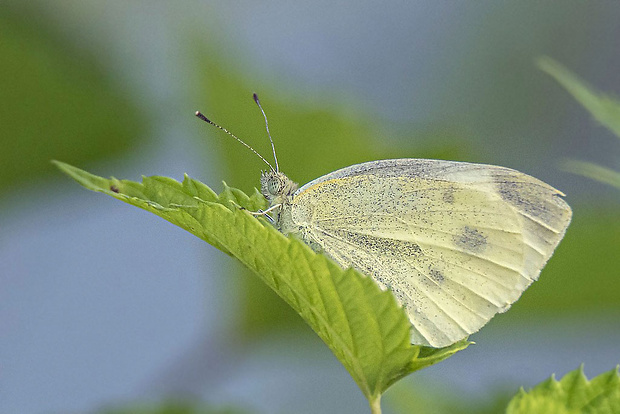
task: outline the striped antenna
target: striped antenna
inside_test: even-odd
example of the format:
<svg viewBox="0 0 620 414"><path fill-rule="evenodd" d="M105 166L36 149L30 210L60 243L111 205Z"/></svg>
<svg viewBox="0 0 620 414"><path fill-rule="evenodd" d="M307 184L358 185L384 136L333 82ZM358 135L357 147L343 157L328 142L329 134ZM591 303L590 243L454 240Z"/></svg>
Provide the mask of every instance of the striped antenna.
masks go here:
<svg viewBox="0 0 620 414"><path fill-rule="evenodd" d="M266 128L268 135L272 148L274 158L276 167L276 172L279 172L279 167L275 149L274 143L270 134L267 117L261 105L258 97L256 93L253 93L253 96L254 100L258 106L262 113L265 120Z"/></svg>
<svg viewBox="0 0 620 414"><path fill-rule="evenodd" d="M273 168L273 167L266 159L250 146L229 131L225 128L215 123L209 119L199 111L196 111L195 116L207 123L223 131L235 139L249 149L254 153L269 166L272 171L277 172L278 170ZM277 166L277 160L276 163ZM273 142L272 145L273 147Z"/></svg>

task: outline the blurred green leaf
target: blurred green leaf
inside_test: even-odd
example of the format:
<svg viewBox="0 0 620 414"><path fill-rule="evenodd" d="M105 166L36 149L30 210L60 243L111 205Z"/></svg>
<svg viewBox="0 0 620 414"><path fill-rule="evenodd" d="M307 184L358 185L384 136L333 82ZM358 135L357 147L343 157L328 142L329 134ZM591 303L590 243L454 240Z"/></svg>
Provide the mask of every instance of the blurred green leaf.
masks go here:
<svg viewBox="0 0 620 414"><path fill-rule="evenodd" d="M595 89L588 85L564 67L550 58L545 57L538 60L538 66L544 71L553 77L602 124L612 131L616 136L620 138L620 101L595 91ZM574 173L620 188L620 173L605 167L597 165L593 163L569 160L562 165L568 171Z"/></svg>
<svg viewBox="0 0 620 414"><path fill-rule="evenodd" d="M620 137L620 101L617 99L598 92L592 87L588 85L559 63L548 57L543 57L537 61L539 68L549 74L555 79L602 124L612 131L616 136Z"/></svg>
<svg viewBox="0 0 620 414"><path fill-rule="evenodd" d="M410 345L410 324L405 313L389 291L382 291L373 280L352 269L344 270L325 256L314 252L304 243L294 238L286 237L262 219L258 219L237 206L253 211L266 205L266 200L256 191L250 198L238 190L227 187L219 196L203 184L188 177L181 183L165 177L144 177L142 183L125 180L105 179L60 162L56 162L59 168L86 188L107 194L123 201L151 212L179 226L235 257L254 272L304 319L327 345L348 371L371 403L379 400L382 393L393 383L412 372L424 368L449 357L470 344L464 340L445 348L437 349Z"/></svg>
<svg viewBox="0 0 620 414"><path fill-rule="evenodd" d="M581 413L588 414L612 414L620 412L620 378L617 368L594 378L588 381L583 372L583 367L567 374L559 381L552 377L527 392L522 389L513 399L506 410L506 414L577 414Z"/></svg>
<svg viewBox="0 0 620 414"><path fill-rule="evenodd" d="M144 119L123 95L120 85L114 84L95 58L95 52L82 50L72 44L72 40L62 36L59 29L54 27L35 6L27 2L0 2L0 89L2 96L0 103L0 148L0 186L3 194L8 194L7 187L15 187L36 177L52 171L49 159L60 158L73 162L83 162L117 155L131 146L144 130Z"/></svg>
<svg viewBox="0 0 620 414"><path fill-rule="evenodd" d="M573 160L566 160L561 166L567 171L593 179L620 189L620 172L589 162Z"/></svg>

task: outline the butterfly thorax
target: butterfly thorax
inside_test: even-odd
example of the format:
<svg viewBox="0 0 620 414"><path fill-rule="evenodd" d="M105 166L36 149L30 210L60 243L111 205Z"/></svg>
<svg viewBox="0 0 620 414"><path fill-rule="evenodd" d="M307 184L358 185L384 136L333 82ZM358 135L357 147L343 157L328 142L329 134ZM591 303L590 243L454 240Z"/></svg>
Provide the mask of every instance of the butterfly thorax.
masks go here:
<svg viewBox="0 0 620 414"><path fill-rule="evenodd" d="M261 173L261 192L268 201L270 207L279 205L280 207L274 214L275 223L277 228L284 233L288 233L287 229L282 228L283 221L288 223L290 220L285 219L290 216L290 212L293 195L298 188L298 184L294 182L281 172L270 171L266 171Z"/></svg>

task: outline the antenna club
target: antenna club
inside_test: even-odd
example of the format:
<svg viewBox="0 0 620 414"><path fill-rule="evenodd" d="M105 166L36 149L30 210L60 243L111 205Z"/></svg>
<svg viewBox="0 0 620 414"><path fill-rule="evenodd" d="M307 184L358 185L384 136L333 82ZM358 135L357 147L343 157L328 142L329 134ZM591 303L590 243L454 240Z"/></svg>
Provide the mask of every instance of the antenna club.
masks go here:
<svg viewBox="0 0 620 414"><path fill-rule="evenodd" d="M260 104L258 96L256 93L253 93L253 98L257 105L259 105L260 108Z"/></svg>
<svg viewBox="0 0 620 414"><path fill-rule="evenodd" d="M195 116L204 121L210 124L212 124L214 123L210 120L204 115L199 111L196 111L195 114Z"/></svg>

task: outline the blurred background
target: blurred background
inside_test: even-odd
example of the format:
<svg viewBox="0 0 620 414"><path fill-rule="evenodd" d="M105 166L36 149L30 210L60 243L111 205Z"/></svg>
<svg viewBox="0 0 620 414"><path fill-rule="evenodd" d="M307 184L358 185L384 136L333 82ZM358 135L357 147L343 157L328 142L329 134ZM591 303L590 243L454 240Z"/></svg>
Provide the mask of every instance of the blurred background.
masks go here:
<svg viewBox="0 0 620 414"><path fill-rule="evenodd" d="M168 400L197 402L224 412L266 413L367 412L367 403L349 375L323 343L279 299L233 259L161 219L107 197L87 191L54 169L48 160L57 159L104 176L139 180L141 175L166 175L181 180L185 172L219 191L222 181L248 192L258 185L261 161L229 137L193 117L197 108L271 158L262 117L250 96L257 91L268 115L282 170L300 183L353 163L392 157L426 157L498 164L529 173L564 191L574 211L573 224L540 278L513 307L471 338L478 343L444 362L406 378L384 396L384 413L439 412L451 404L472 412L498 412L520 386L531 387L554 373L560 376L584 363L589 378L620 364L620 190L559 169L565 159L580 159L619 169L620 141L596 122L556 81L535 66L538 56L551 56L602 92L620 94L620 8L613 2L563 1L394 2L383 4L366 0L337 2L237 1L2 1L0 6L0 413L88 413Z"/></svg>

